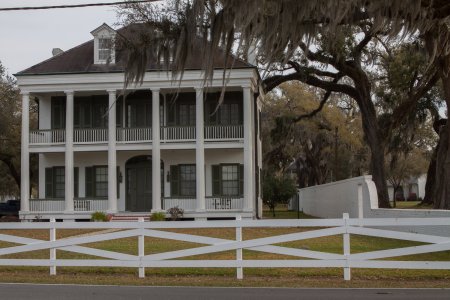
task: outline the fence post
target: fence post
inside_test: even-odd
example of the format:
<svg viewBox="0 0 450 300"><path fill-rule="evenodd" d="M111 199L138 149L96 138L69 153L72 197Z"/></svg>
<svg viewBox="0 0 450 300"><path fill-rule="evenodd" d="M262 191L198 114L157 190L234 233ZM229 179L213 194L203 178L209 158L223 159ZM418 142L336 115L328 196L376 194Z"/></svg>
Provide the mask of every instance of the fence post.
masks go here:
<svg viewBox="0 0 450 300"><path fill-rule="evenodd" d="M236 216L236 218L237 223L236 227L236 242L241 242L242 240L242 228L240 222L242 219L241 215ZM242 248L238 248L237 250L236 248L236 260L238 263L238 264L242 266L242 261L243 257ZM237 273L237 279L243 279L243 268L241 267L237 267L236 271Z"/></svg>
<svg viewBox="0 0 450 300"><path fill-rule="evenodd" d="M345 261L346 267L344 267L344 280L348 280L347 281L351 279L351 270L349 266L348 267L349 263L348 257L350 254L350 235L348 232L348 226L349 214L344 212L343 216L345 229L345 233L343 235L343 253L345 257Z"/></svg>
<svg viewBox="0 0 450 300"><path fill-rule="evenodd" d="M144 257L145 253L145 247L144 249L145 241L145 237L142 233L138 238L138 252L140 264L139 271L139 278L144 278L145 276L145 269L146 268L142 267L142 258ZM139 223L140 223L144 222L144 218L142 217L139 218ZM142 227L141 230L143 230Z"/></svg>
<svg viewBox="0 0 450 300"><path fill-rule="evenodd" d="M56 248L51 248L50 251L50 260L52 263L52 265L50 267L50 275L56 275ZM55 222L56 222L55 218L51 218L50 223L51 221L52 226L50 229L50 237L49 235L50 241L56 241L56 233Z"/></svg>

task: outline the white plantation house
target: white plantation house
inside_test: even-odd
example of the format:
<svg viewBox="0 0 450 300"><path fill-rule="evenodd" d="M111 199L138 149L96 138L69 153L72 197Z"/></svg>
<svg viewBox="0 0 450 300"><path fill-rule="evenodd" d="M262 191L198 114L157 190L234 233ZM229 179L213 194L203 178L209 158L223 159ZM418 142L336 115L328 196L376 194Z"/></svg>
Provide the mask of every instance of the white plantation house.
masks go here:
<svg viewBox="0 0 450 300"><path fill-rule="evenodd" d="M20 217L25 220L34 218L70 220L89 219L93 211L102 211L114 214L136 215L165 210L177 206L184 209L186 218L204 219L209 218L233 218L238 214L245 218L253 218L261 216L260 181L261 166L260 109L259 76L255 67L235 58L229 60L230 71L223 104L215 111L223 84L222 80L225 61L223 52L216 53L214 79L205 86L200 57L188 58L186 70L181 80L172 81L171 72L159 71L155 61L149 62L143 84L127 89L124 97L123 52L108 47L117 32L104 24L91 32L94 39L65 52L54 50L54 57L16 74L22 94L22 176ZM39 191L36 199L30 197L29 172L30 156L33 152L39 155ZM30 101L37 101L39 109L38 130L30 130L28 110ZM133 28L123 28L120 34L125 34Z"/></svg>

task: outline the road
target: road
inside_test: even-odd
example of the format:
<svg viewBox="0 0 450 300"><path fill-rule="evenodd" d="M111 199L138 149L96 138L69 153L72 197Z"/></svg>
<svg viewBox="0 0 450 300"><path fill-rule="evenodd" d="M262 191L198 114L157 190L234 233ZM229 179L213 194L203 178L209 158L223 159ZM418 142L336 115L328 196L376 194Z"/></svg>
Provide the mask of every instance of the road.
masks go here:
<svg viewBox="0 0 450 300"><path fill-rule="evenodd" d="M324 299L351 300L355 299L374 300L384 299L393 300L403 299L412 300L434 299L432 300L450 299L450 289L317 289L273 288L218 288L196 287L156 287L122 286L48 285L16 284L0 284L0 299L16 300L21 299L45 300L62 299L66 300L95 299L115 300L122 299L132 300L145 299L178 299L182 300L191 299L238 300L243 299L247 300L304 299Z"/></svg>

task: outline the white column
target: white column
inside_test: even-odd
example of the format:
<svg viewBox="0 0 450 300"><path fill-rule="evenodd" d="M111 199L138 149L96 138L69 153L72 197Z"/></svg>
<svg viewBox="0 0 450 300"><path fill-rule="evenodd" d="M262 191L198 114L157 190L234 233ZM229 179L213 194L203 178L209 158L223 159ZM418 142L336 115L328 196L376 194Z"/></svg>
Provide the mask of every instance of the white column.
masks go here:
<svg viewBox="0 0 450 300"><path fill-rule="evenodd" d="M244 211L252 211L254 203L253 184L253 146L252 127L253 125L251 121L252 119L252 101L253 103L251 88L249 87L243 87L243 110L244 132L244 207Z"/></svg>
<svg viewBox="0 0 450 300"><path fill-rule="evenodd" d="M116 149L116 90L108 90L109 98L108 130L108 212L117 212L117 172Z"/></svg>
<svg viewBox="0 0 450 300"><path fill-rule="evenodd" d="M152 92L152 211L161 211L161 176L160 169L161 165L160 146L160 115L159 108L160 104L159 89L153 89Z"/></svg>
<svg viewBox="0 0 450 300"><path fill-rule="evenodd" d="M21 211L25 212L30 210L29 209L30 184L29 182L30 178L29 173L29 160L30 162L29 153L29 93L25 91L22 95L22 120L21 153Z"/></svg>
<svg viewBox="0 0 450 300"><path fill-rule="evenodd" d="M203 88L196 88L196 189L197 207L197 211L205 211L205 168L204 145L204 113L203 92Z"/></svg>
<svg viewBox="0 0 450 300"><path fill-rule="evenodd" d="M66 141L65 164L65 212L74 212L74 166L73 143L73 125L74 103L74 91L66 91Z"/></svg>

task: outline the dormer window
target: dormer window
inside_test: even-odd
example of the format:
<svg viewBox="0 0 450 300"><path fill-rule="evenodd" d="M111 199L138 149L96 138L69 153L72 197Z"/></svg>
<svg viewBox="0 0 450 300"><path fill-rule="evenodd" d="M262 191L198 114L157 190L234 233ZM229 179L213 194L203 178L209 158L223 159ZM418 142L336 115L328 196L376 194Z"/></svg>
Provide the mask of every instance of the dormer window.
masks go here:
<svg viewBox="0 0 450 300"><path fill-rule="evenodd" d="M115 64L115 45L114 40L116 32L109 26L105 23L90 33L94 36L94 64Z"/></svg>
<svg viewBox="0 0 450 300"><path fill-rule="evenodd" d="M113 43L111 38L99 38L98 49L98 53L99 61L106 62L111 61L112 53L112 49Z"/></svg>

